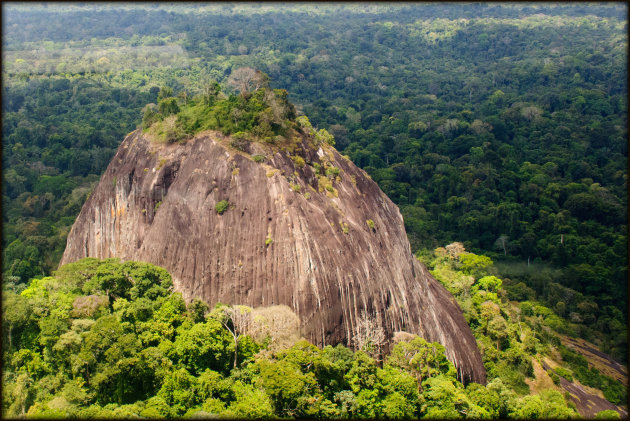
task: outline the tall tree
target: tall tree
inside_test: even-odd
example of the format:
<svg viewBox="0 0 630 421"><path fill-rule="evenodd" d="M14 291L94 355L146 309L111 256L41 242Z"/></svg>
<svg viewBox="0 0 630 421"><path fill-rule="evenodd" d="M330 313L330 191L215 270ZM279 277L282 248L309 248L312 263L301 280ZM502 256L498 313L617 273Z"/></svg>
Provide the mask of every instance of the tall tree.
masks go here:
<svg viewBox="0 0 630 421"><path fill-rule="evenodd" d="M241 95L245 97L251 92L255 91L260 88L268 86L269 82L269 77L259 70L256 70L250 67L242 67L233 71L228 80L228 85L239 91Z"/></svg>
<svg viewBox="0 0 630 421"><path fill-rule="evenodd" d="M238 348L239 340L247 331L252 321L251 314L252 309L250 307L239 305L229 307L225 307L223 310L225 317L222 322L224 326L232 335L234 343L234 368L237 367Z"/></svg>

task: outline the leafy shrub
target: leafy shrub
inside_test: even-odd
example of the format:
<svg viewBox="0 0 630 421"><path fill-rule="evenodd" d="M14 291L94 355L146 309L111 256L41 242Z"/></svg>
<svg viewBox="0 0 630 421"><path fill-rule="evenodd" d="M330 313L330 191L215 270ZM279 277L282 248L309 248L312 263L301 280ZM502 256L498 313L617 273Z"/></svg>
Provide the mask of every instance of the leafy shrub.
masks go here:
<svg viewBox="0 0 630 421"><path fill-rule="evenodd" d="M621 384L614 379L606 376L602 376L604 385L601 389L604 393L604 397L611 402L617 405L625 405L627 402L627 389Z"/></svg>
<svg viewBox="0 0 630 421"><path fill-rule="evenodd" d="M557 367L554 371L560 376L571 382L573 381L573 377L571 372L565 368L561 367Z"/></svg>
<svg viewBox="0 0 630 421"><path fill-rule="evenodd" d="M333 179L340 174L340 169L336 167L332 166L326 169L326 176L331 179Z"/></svg>
<svg viewBox="0 0 630 421"><path fill-rule="evenodd" d="M153 104L148 104L143 110L143 114L142 125L143 129L147 129L152 126L155 122L159 121L164 117L157 112L157 107Z"/></svg>
<svg viewBox="0 0 630 421"><path fill-rule="evenodd" d="M184 129L182 122L175 115L171 115L157 122L150 127L149 132L156 137L158 141L163 142L172 143L185 140L190 136Z"/></svg>
<svg viewBox="0 0 630 421"><path fill-rule="evenodd" d="M348 234L349 232L348 224L344 222L340 222L340 226L344 234Z"/></svg>
<svg viewBox="0 0 630 421"><path fill-rule="evenodd" d="M478 280L471 290L474 292L476 292L481 289L490 292L497 292L502 286L502 280L494 276L484 276Z"/></svg>
<svg viewBox="0 0 630 421"><path fill-rule="evenodd" d="M229 206L229 202L226 200L220 200L215 206L215 211L220 215L222 214L227 210Z"/></svg>
<svg viewBox="0 0 630 421"><path fill-rule="evenodd" d="M266 157L264 155L256 154L258 155L253 155L252 158L256 163L260 163L264 161Z"/></svg>
<svg viewBox="0 0 630 421"><path fill-rule="evenodd" d="M307 116L300 116L296 118L296 121L302 132L307 135L311 135L315 132Z"/></svg>
<svg viewBox="0 0 630 421"><path fill-rule="evenodd" d="M521 311L523 315L528 316L532 316L533 314L533 306L530 302L526 301L525 302L521 302L519 305Z"/></svg>
<svg viewBox="0 0 630 421"><path fill-rule="evenodd" d="M560 377L555 373L551 373L550 376L552 380L555 385L559 385L560 383Z"/></svg>
<svg viewBox="0 0 630 421"><path fill-rule="evenodd" d="M177 103L177 99L173 97L169 97L171 98L166 98L158 102L158 109L159 113L166 117L170 115L177 114L180 110L180 109Z"/></svg>
<svg viewBox="0 0 630 421"><path fill-rule="evenodd" d="M520 282L513 284L508 282L507 278L504 284L504 288L508 293L511 300L521 301L532 300L536 299L536 294L534 290L526 285L524 282Z"/></svg>
<svg viewBox="0 0 630 421"><path fill-rule="evenodd" d="M335 144L334 136L331 134L325 129L319 129L315 135L315 139L317 145L323 142L324 142L332 146L336 145Z"/></svg>
<svg viewBox="0 0 630 421"><path fill-rule="evenodd" d="M459 258L461 265L461 269L463 273L477 277L482 276L487 274L489 268L493 265L493 261L489 257L481 255L477 255L472 253L462 253Z"/></svg>
<svg viewBox="0 0 630 421"><path fill-rule="evenodd" d="M599 412L595 415L595 419L620 419L620 415L617 411L608 409L610 410L604 410Z"/></svg>
<svg viewBox="0 0 630 421"><path fill-rule="evenodd" d="M291 156L291 158L296 165L297 166L300 168L302 168L305 166L305 162L303 158L301 156L295 155L297 156Z"/></svg>

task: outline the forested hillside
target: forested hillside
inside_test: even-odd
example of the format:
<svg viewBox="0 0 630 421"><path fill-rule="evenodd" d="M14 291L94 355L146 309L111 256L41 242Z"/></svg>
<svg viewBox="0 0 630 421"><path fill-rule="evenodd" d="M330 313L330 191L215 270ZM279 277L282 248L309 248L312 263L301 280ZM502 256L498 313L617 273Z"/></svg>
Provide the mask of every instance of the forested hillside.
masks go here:
<svg viewBox="0 0 630 421"><path fill-rule="evenodd" d="M221 5L3 5L3 146L3 278L6 287L21 289L33 278L51 275L57 267L69 231L81 207L125 135L141 125L146 104L158 104L160 88L170 90L181 105L218 82L228 96L232 91L227 81L234 70L248 65L269 75L271 88L288 90L290 102L316 126L334 134L337 149L370 174L388 196L401 208L412 250L430 265L437 247L459 241L470 251L494 260L493 274L502 280L503 302L521 302L520 310L561 334L587 339L622 362L627 362L627 6L620 4L489 4L365 5L299 4ZM510 387L524 391L527 384L514 380ZM468 320L474 326L480 316L479 310ZM529 370L525 364L518 371L525 376Z"/></svg>
<svg viewBox="0 0 630 421"><path fill-rule="evenodd" d="M51 277L34 280L28 287L6 288L3 292L3 338L5 345L3 412L5 416L96 418L157 418L222 416L232 418L419 418L457 419L466 418L567 418L577 416L575 403L560 385L574 377L584 384L602 389L607 399L624 405L627 393L617 381L588 366L585 359L561 344L556 332L544 329L537 312L546 311L545 323L556 315L538 304L534 313L519 310L498 298L505 295L500 279L488 274L493 263L487 257L465 253L460 243L435 251L435 275L458 297L483 349L489 384L461 384L454 365L445 358L443 346L409 334L401 334L387 355L379 353L369 318L366 325L370 330L360 340L358 332L353 343L364 343L356 353L341 344L320 349L299 338L299 319L287 306L254 309L244 306L218 305L212 310L198 299L187 305L179 293L173 293L171 276L163 269L145 263L87 259L64 266ZM533 366L553 358L554 349L559 349L565 362L535 376ZM613 405L593 410L605 417L618 416ZM530 385L547 380L548 388L530 392ZM575 401L582 410L593 404ZM468 296L469 306L459 299Z"/></svg>

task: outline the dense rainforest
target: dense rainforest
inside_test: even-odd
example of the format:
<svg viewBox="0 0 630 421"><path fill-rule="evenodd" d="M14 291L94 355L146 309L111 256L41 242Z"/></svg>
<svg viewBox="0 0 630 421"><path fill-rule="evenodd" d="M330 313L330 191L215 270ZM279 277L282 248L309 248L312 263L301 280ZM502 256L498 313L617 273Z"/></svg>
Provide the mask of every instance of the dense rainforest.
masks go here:
<svg viewBox="0 0 630 421"><path fill-rule="evenodd" d="M4 361L10 378L21 379L5 401L14 415L27 412L30 405L60 396L72 407L134 404L122 400L126 380L143 385L134 398L145 406L127 410L137 414L154 404L171 408L160 416L182 415L191 409L253 417L241 399L258 399L265 365L287 360L304 376L311 394L284 399L264 385L268 407L261 414L283 416L396 416L384 407L408 416L438 416L427 403L451 386L492 416L518 416L518 406L488 410L445 370L432 399L418 376L410 390L396 389L388 377L395 369L415 377L411 367L393 363L395 349L373 373L349 374L363 354L346 349L316 350L304 344L254 357L266 345L251 339L236 372L227 366L197 367L168 347L141 338L159 305L139 302L147 308L122 311L117 299L126 299L133 308L142 297L122 290L88 320L117 324L121 335L106 345L85 342L94 326L71 314L76 297L101 297L102 287L85 279L63 286L58 282L70 273L54 275L73 221L125 134L141 126L152 107L166 106L164 92L170 92L171 105L185 109L190 99L219 88L233 99L229 78L239 68L252 67L269 76L269 87L288 91L288 99L316 126L334 135L337 149L366 171L401 209L412 248L456 297L482 345L490 380L499 378L506 389L522 397L531 391L525 380L533 375L531 359L556 350L574 377L601 390L612 403L623 403L621 385L598 373L554 338L558 334L587 339L622 362L627 360L627 6L620 4L490 4L364 5L305 4L301 5L104 5L4 6L2 90L3 140L3 300L16 300L29 309L15 315L3 312ZM205 368L226 379L226 392L200 392L180 407L162 389L171 372L153 367L137 378L116 380L116 374L103 374L103 390L92 389L87 372L111 372L105 348L139 359L134 350L149 346L160 349L160 358L186 382L202 385ZM221 325L220 310L200 315L179 302L171 319L171 343L199 323ZM477 273L438 247L459 241L491 271ZM381 385L365 411L354 400L351 376ZM76 368L72 362L83 346L102 348L102 358ZM304 413L308 399L336 406L335 412ZM308 349L320 362L301 366L289 354ZM502 326L521 326L521 318L531 326L531 340ZM318 364L337 364L336 374L320 375ZM475 303L473 290L498 294ZM53 349L63 335L72 335L74 343ZM178 300L166 287L159 300ZM399 403L383 403L394 391L400 395ZM223 359L230 352L213 349L213 358ZM536 397L557 402L563 396ZM145 311L138 319L123 314ZM500 281L478 283L490 275ZM483 416L471 407L464 412Z"/></svg>
<svg viewBox="0 0 630 421"><path fill-rule="evenodd" d="M562 362L543 375L556 385L575 377L585 385L601 389L608 400L618 404L626 404L626 391L619 381L601 373L576 352L564 346L556 329L563 323L553 311L537 303L521 303L519 307L506 300L501 280L493 275L492 259L466 252L460 242L435 250L428 263L436 276L457 297L483 351L489 381L487 385L460 383L454 365L445 358L443 346L406 333L385 356L368 340L355 352L341 344L320 349L299 337L299 319L286 305L259 309L218 304L213 310L197 299L187 305L179 293L174 293L171 277L164 269L145 263L89 258L63 266L51 276L33 280L29 286L3 288L5 353L3 399L4 416L96 418L163 417L208 417L212 415L233 418L421 418L568 418L577 416L576 407L559 388L542 387L533 380L535 367L555 352L562 353ZM603 418L619 416L615 410L598 411ZM538 390L530 395L530 385Z"/></svg>

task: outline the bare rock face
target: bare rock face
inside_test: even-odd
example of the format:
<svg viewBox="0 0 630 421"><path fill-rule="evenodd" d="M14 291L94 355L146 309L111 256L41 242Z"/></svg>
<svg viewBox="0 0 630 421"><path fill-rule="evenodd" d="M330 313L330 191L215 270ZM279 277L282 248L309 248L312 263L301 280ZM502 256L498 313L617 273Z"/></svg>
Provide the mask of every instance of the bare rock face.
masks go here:
<svg viewBox="0 0 630 421"><path fill-rule="evenodd" d="M300 316L304 336L317 345L344 343L350 345L357 321L363 310L378 316L389 337L397 330L416 333L428 340L441 342L463 380L485 383L485 372L476 342L455 300L412 255L399 210L364 172L327 145L313 147L306 138L294 145L292 153L260 144L249 144L249 154L230 147L230 139L215 132L205 132L184 144L168 145L154 143L138 130L126 137L96 188L83 207L69 235L61 264L88 257L146 261L166 268L172 275L176 288L186 299L201 298L212 306L218 302L253 306L288 305ZM225 199L230 205L221 215L216 211L216 204Z"/></svg>

